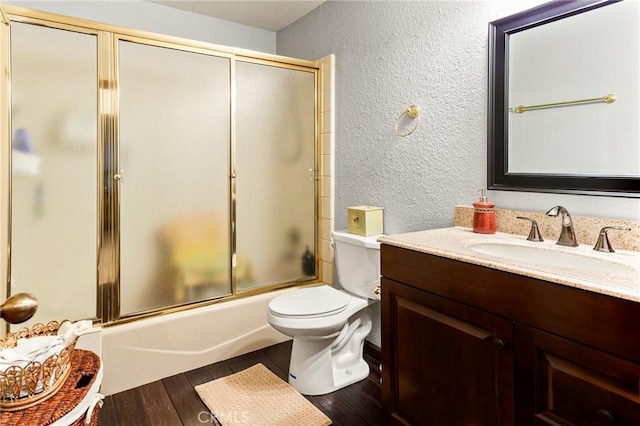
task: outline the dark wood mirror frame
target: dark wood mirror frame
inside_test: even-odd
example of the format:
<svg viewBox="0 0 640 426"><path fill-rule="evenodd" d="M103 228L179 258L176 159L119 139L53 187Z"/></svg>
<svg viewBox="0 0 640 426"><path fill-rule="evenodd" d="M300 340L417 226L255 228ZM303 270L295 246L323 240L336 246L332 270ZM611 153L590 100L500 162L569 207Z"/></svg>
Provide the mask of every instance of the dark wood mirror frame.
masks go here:
<svg viewBox="0 0 640 426"><path fill-rule="evenodd" d="M553 1L489 23L489 64L488 99L488 188L494 190L566 193L631 197L640 197L640 177L616 176L597 176L521 173L509 173L507 161L508 155L508 61L509 35L615 3L623 0L569 0L567 1Z"/></svg>

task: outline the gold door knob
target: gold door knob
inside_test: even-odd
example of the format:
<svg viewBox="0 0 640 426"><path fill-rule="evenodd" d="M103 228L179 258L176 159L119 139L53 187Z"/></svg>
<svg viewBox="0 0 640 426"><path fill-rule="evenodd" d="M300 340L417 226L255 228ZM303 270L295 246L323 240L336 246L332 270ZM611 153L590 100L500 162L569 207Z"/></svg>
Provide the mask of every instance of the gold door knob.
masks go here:
<svg viewBox="0 0 640 426"><path fill-rule="evenodd" d="M380 287L379 285L375 287L373 291L375 295L380 295L381 291L381 285Z"/></svg>
<svg viewBox="0 0 640 426"><path fill-rule="evenodd" d="M0 318L3 318L7 323L16 324L24 322L30 319L36 312L38 305L36 298L30 294L26 293L19 293L7 299L0 307Z"/></svg>

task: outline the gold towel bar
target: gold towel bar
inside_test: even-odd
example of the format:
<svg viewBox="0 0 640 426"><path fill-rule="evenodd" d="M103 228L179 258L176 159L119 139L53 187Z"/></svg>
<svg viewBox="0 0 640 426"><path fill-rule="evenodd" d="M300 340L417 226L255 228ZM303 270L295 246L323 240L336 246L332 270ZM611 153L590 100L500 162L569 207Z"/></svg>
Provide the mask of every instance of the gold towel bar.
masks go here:
<svg viewBox="0 0 640 426"><path fill-rule="evenodd" d="M573 105L591 103L603 102L609 104L615 102L617 98L615 94L607 94L606 96L594 98L590 98L578 100L559 102L543 104L527 106L523 106L523 105L511 108L511 112L519 113L520 114L526 111L531 110L542 109Z"/></svg>

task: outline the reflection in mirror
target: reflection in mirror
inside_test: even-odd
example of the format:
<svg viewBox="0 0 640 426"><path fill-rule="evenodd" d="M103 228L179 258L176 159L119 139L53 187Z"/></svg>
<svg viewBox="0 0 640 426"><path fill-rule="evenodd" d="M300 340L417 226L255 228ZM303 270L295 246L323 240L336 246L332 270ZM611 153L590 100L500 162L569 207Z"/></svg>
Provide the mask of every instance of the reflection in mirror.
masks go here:
<svg viewBox="0 0 640 426"><path fill-rule="evenodd" d="M508 172L513 173L608 175L640 176L640 138L638 125L640 93L638 84L640 72L637 56L628 52L640 52L637 3L627 1L513 34L509 37L508 78L509 97ZM519 105L533 105L603 97L611 92L616 95L615 102L608 103L604 100L530 110L520 113L515 110Z"/></svg>
<svg viewBox="0 0 640 426"><path fill-rule="evenodd" d="M488 182L490 189L500 189L633 196L640 191L640 98L638 52L640 48L638 26L640 5L636 1L589 1L552 2L490 23L490 64ZM558 105L547 105L593 98L602 100ZM602 101L609 94L615 94L615 102ZM518 106L544 106L523 111Z"/></svg>
<svg viewBox="0 0 640 426"><path fill-rule="evenodd" d="M26 292L36 295L40 306L34 317L19 327L52 320L95 318L97 251L96 223L97 161L97 43L96 36L23 23L13 22L11 26L11 70L12 82L11 117L12 139L11 220L11 294Z"/></svg>

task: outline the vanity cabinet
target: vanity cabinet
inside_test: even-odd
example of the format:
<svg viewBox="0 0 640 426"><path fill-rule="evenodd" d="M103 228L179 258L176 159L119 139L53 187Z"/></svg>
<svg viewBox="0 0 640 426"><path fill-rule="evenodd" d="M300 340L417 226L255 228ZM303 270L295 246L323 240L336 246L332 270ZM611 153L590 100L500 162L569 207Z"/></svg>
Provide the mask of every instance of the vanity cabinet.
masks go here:
<svg viewBox="0 0 640 426"><path fill-rule="evenodd" d="M640 425L640 304L621 299L477 265L389 245L381 244L382 293L382 399L386 424L443 425L634 425Z"/></svg>
<svg viewBox="0 0 640 426"><path fill-rule="evenodd" d="M383 363L384 406L390 409L393 419L389 424L462 425L513 425L513 396L512 349L510 344L512 333L512 323L502 318L446 299L388 279L383 279L385 305L392 305L392 315L387 317L386 326L393 330L383 342L382 348L393 348Z"/></svg>
<svg viewBox="0 0 640 426"><path fill-rule="evenodd" d="M640 397L638 390L640 375L640 366L609 354L527 326L518 324L515 328L516 349L515 354L516 374L519 379L516 394L520 408L517 424L531 424L531 413L535 414L533 424L543 425L547 424L600 425L640 425Z"/></svg>

